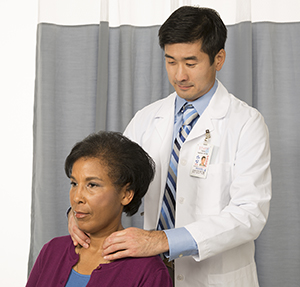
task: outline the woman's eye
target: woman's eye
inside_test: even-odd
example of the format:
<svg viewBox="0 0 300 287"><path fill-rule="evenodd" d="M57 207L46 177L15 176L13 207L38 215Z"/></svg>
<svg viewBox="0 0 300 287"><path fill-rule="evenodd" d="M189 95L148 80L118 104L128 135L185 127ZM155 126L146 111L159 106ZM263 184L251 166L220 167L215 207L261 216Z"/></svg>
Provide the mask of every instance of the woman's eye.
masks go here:
<svg viewBox="0 0 300 287"><path fill-rule="evenodd" d="M70 183L72 187L78 186L77 185L77 183L73 181L71 182Z"/></svg>
<svg viewBox="0 0 300 287"><path fill-rule="evenodd" d="M89 182L88 187L93 188L99 186L98 184L94 183L90 183Z"/></svg>

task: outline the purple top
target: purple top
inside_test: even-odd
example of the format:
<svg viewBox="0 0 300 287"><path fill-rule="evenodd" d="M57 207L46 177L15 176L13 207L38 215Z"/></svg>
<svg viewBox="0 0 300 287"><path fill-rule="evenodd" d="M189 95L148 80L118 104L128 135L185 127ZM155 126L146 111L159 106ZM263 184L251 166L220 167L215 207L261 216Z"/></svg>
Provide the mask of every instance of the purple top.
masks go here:
<svg viewBox="0 0 300 287"><path fill-rule="evenodd" d="M100 264L92 273L89 281L86 287L99 286L110 286L135 287L140 286L147 287L160 286L169 287L173 286L167 269L159 256L152 257L132 258L121 259L108 264ZM75 248L69 235L52 239L51 241L44 245L31 271L26 287L39 286L55 287L60 286L65 286L73 266L78 262L79 255L75 253Z"/></svg>

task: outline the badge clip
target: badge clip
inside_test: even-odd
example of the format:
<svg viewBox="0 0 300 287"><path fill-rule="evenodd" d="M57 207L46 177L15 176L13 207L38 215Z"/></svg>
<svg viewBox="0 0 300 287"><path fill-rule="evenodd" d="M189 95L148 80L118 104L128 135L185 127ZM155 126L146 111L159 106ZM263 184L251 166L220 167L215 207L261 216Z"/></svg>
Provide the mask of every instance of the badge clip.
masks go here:
<svg viewBox="0 0 300 287"><path fill-rule="evenodd" d="M207 145L209 142L211 137L209 129L207 129L206 132L204 141L204 145Z"/></svg>

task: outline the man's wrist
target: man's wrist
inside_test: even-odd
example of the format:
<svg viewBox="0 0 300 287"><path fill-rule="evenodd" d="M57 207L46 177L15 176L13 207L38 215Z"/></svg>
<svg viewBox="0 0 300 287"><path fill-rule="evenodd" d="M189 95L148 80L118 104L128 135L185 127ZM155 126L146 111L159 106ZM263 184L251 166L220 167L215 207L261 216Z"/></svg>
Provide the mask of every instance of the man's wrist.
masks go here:
<svg viewBox="0 0 300 287"><path fill-rule="evenodd" d="M150 238L151 236L154 240L155 245L156 244L158 252L156 253L159 254L164 253L169 251L169 244L168 239L164 231L150 231Z"/></svg>

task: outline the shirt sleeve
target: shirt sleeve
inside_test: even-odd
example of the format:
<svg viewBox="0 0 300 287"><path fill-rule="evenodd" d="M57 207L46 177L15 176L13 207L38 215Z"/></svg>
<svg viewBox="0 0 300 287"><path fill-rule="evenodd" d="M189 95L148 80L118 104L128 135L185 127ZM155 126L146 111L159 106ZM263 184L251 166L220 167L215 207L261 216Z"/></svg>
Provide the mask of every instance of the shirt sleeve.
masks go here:
<svg viewBox="0 0 300 287"><path fill-rule="evenodd" d="M164 254L169 260L173 260L184 256L194 255L198 255L198 249L196 241L194 239L190 233L185 227L180 227L182 228L169 229L164 231L168 239L169 247L169 252L168 252Z"/></svg>

